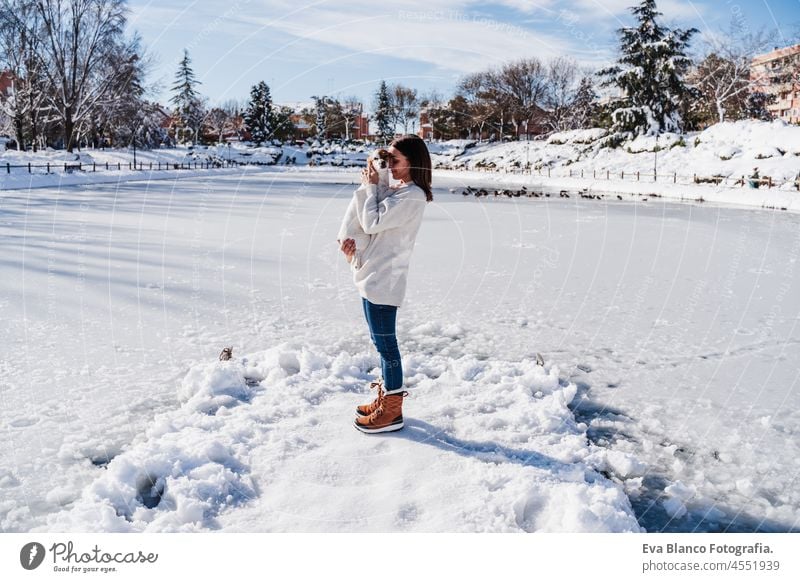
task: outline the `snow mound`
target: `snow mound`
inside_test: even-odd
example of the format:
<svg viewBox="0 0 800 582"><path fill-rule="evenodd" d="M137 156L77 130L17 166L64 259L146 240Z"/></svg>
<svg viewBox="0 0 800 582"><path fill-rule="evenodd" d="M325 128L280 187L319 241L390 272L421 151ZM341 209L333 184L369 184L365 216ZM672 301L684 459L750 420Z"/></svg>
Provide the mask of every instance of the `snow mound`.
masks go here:
<svg viewBox="0 0 800 582"><path fill-rule="evenodd" d="M368 395L353 396L372 380L377 358L366 353L349 353L287 342L231 361L198 364L189 370L178 387L180 408L157 415L143 435L109 462L100 475L66 509L49 517L47 529L63 531L205 531L214 529L268 531L442 531L641 531L622 487L601 475L594 467L584 424L577 424L569 408L578 388L560 377L558 366L541 367L533 360L508 361L426 351L436 343L451 346L475 335L461 326L429 322L407 331L408 342L427 352L409 348L404 359L404 369L411 394L405 411L406 429L378 439L360 434L351 427L352 407ZM375 458L373 470L364 472L364 458Z"/></svg>

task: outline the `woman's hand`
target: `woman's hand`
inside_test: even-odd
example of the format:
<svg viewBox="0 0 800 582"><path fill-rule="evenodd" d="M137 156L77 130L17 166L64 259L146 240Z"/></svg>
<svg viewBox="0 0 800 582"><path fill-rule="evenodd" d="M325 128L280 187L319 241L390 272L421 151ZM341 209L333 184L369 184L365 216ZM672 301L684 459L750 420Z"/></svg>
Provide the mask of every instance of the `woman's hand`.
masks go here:
<svg viewBox="0 0 800 582"><path fill-rule="evenodd" d="M340 250L345 254L348 263L351 262L356 250L355 239L349 238L341 242Z"/></svg>
<svg viewBox="0 0 800 582"><path fill-rule="evenodd" d="M362 184L378 184L379 180L379 176L378 172L370 162L367 163L367 168L363 169L361 174Z"/></svg>

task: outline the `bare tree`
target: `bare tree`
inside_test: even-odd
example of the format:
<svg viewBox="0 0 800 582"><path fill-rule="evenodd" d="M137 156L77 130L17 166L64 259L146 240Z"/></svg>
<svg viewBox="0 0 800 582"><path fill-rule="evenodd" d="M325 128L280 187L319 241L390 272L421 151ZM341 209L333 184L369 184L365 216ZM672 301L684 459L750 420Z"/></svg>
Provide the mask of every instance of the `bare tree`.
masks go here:
<svg viewBox="0 0 800 582"><path fill-rule="evenodd" d="M416 120L419 112L419 107L416 90L397 83L393 88L393 104L395 112L395 116L397 124L402 124L403 128L403 134L407 134L409 122Z"/></svg>
<svg viewBox="0 0 800 582"><path fill-rule="evenodd" d="M692 73L690 77L692 84L702 94L702 101L714 110L717 122L722 122L732 114L735 116L742 111L749 92L760 83L761 79L751 77L751 63L754 56L767 49L770 41L764 28L754 33L746 29L741 22L733 21L726 32L711 36L706 42L706 55L699 65Z"/></svg>
<svg viewBox="0 0 800 582"><path fill-rule="evenodd" d="M232 127L230 114L223 108L219 107L214 107L206 115L204 119L204 125L208 134L216 138L216 143L222 143L224 135Z"/></svg>
<svg viewBox="0 0 800 582"><path fill-rule="evenodd" d="M420 109L425 112L431 129L431 139L435 139L435 132L440 121L444 121L446 114L444 110L445 103L443 95L434 89L423 95L420 101Z"/></svg>
<svg viewBox="0 0 800 582"><path fill-rule="evenodd" d="M482 140L484 130L498 111L494 82L491 73L485 72L469 74L461 80L457 88L456 95L459 99L455 100L456 103L462 103L466 105L466 110L462 113L467 116L469 127L477 129L478 141Z"/></svg>
<svg viewBox="0 0 800 582"><path fill-rule="evenodd" d="M44 74L53 89L47 96L48 101L57 115L62 126L64 147L71 152L75 144L78 129L87 125L96 105L108 97L129 73L128 64L137 56L123 50L127 43L122 39L126 18L125 0L37 0L36 7L42 20L43 40L42 54L45 62Z"/></svg>
<svg viewBox="0 0 800 582"><path fill-rule="evenodd" d="M573 114L572 110L576 95L576 82L579 70L576 61L570 58L558 57L550 61L547 67L546 85L542 103L547 112L545 120L548 126L552 131L564 131L573 128Z"/></svg>
<svg viewBox="0 0 800 582"><path fill-rule="evenodd" d="M523 126L527 129L528 124L541 115L541 106L547 90L547 69L537 58L529 58L505 64L497 71L491 74L494 95L494 99L501 108L503 118L508 115L517 135L519 135L519 129Z"/></svg>
<svg viewBox="0 0 800 582"><path fill-rule="evenodd" d="M88 132L96 148L104 135L108 133L118 141L121 135L126 135L125 143L130 143L130 139L134 140L132 146L142 146L137 141L146 118L144 112L146 108L145 97L148 91L145 85L145 76L152 64L150 58L142 55L141 40L137 34L124 43L118 43L110 47L111 57L99 63L99 69L92 74L94 79L113 75L118 80L114 85L92 104L91 111L76 128L76 139L85 137Z"/></svg>
<svg viewBox="0 0 800 582"><path fill-rule="evenodd" d="M351 130L355 125L357 121L363 112L363 105L359 98L355 96L350 96L343 99L341 106L341 110L345 123L345 139L349 141L351 138Z"/></svg>

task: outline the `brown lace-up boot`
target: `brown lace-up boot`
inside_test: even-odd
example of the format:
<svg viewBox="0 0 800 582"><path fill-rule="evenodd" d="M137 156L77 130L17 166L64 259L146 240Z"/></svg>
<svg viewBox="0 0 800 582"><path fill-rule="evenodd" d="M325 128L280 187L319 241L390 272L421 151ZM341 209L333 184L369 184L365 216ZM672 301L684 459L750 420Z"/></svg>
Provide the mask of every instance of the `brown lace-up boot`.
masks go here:
<svg viewBox="0 0 800 582"><path fill-rule="evenodd" d="M395 431L403 428L403 423L402 408L403 398L409 394L404 391L394 394L384 394L380 404L375 411L367 416L360 416L355 419L355 427L359 430L365 433L378 433Z"/></svg>
<svg viewBox="0 0 800 582"><path fill-rule="evenodd" d="M384 396L383 389L382 379L380 379L370 384L370 389L377 389L377 396L371 403L360 405L356 408L357 414L361 416L367 416L373 413L380 405Z"/></svg>

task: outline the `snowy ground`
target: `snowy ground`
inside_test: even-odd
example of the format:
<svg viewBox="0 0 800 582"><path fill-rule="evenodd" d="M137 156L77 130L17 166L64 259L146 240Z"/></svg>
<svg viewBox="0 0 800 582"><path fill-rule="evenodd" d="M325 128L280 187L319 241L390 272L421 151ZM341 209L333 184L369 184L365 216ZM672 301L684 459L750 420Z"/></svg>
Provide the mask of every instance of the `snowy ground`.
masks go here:
<svg viewBox="0 0 800 582"><path fill-rule="evenodd" d="M352 190L347 174L311 171L257 173L8 192L0 200L0 316L5 324L6 349L0 379L0 531L639 531L787 531L800 529L798 374L800 217L795 214L649 201L480 198L450 193L459 178L441 179L418 237L406 306L399 312L398 331L409 390L407 429L389 436L367 437L351 428L353 406L369 398L365 387L379 370L356 292L333 238ZM217 363L219 351L233 344L235 360ZM546 366L535 366L535 352L544 353Z"/></svg>

